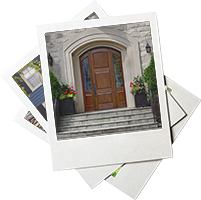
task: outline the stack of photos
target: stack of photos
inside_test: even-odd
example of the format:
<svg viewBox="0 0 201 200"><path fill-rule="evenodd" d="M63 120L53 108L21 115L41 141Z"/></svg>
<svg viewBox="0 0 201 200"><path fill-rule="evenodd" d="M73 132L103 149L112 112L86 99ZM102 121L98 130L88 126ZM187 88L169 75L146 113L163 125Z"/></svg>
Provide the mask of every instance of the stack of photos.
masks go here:
<svg viewBox="0 0 201 200"><path fill-rule="evenodd" d="M84 12L77 16L75 21L63 23L38 26L39 50L37 48L24 59L20 68L19 63L5 75L14 90L19 89L23 95L22 100L26 106L18 116L26 120L26 128L35 125L33 133L50 145L54 170L76 169L92 189L104 180L118 188L135 200L162 159L172 157L172 144L198 104L200 100L164 76L162 67L156 13L151 13L108 18L101 8L94 2L86 10L91 14L87 16ZM181 98L181 93L186 95L186 100ZM192 106L186 106L186 102Z"/></svg>

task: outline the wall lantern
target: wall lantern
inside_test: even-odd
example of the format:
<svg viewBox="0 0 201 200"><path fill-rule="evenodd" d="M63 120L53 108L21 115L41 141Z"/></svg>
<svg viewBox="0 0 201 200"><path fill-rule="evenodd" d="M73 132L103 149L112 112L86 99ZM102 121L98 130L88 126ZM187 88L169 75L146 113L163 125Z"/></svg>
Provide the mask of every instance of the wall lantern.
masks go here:
<svg viewBox="0 0 201 200"><path fill-rule="evenodd" d="M51 67L53 64L53 59L51 55L50 54L49 52L48 54L48 63Z"/></svg>
<svg viewBox="0 0 201 200"><path fill-rule="evenodd" d="M147 42L146 49L147 53L151 53L151 47Z"/></svg>

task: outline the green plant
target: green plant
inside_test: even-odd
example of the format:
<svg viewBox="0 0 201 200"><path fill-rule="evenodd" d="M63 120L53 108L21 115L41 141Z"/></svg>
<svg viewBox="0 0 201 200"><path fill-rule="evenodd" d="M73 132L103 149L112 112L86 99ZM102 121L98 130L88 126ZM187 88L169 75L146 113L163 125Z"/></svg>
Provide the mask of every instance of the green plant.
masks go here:
<svg viewBox="0 0 201 200"><path fill-rule="evenodd" d="M24 76L23 71L24 70L29 67L35 69L35 73L39 73L42 77L41 67L41 63L40 60L35 59L37 58L37 57L31 61L17 72L19 74L23 74ZM21 77L13 75L12 77L14 80L25 94L25 95L29 97L30 95L28 94L23 86L21 86L21 83L25 82L24 81Z"/></svg>
<svg viewBox="0 0 201 200"><path fill-rule="evenodd" d="M61 93L61 86L58 80L57 81L57 77L51 72L53 71L50 71L50 81L51 85L52 97L53 102L55 102L55 100Z"/></svg>
<svg viewBox="0 0 201 200"><path fill-rule="evenodd" d="M35 69L35 73L40 73L41 77L42 76L41 67L41 61L36 59L37 58L34 59L31 61L21 69L17 72L20 74L24 74L23 73L22 71L29 67Z"/></svg>
<svg viewBox="0 0 201 200"><path fill-rule="evenodd" d="M143 75L142 75L145 82L146 83L147 83L149 90L151 90L153 95L158 93L157 86L156 73L155 68L155 64L153 56L152 55L149 66L148 67L144 69L144 71Z"/></svg>
<svg viewBox="0 0 201 200"><path fill-rule="evenodd" d="M28 94L23 86L21 86L21 84L23 81L24 80L20 77L16 76L12 76L12 77L14 80L25 94L25 95L29 97L31 95Z"/></svg>
<svg viewBox="0 0 201 200"><path fill-rule="evenodd" d="M111 174L111 176L116 177L119 172L123 166L120 167Z"/></svg>
<svg viewBox="0 0 201 200"><path fill-rule="evenodd" d="M167 90L171 95L172 89L167 86L166 87Z"/></svg>
<svg viewBox="0 0 201 200"><path fill-rule="evenodd" d="M62 81L61 86L61 93L59 97L60 101L61 100L68 98L72 98L73 100L74 102L75 100L76 91L73 89L73 86L69 86L67 83L63 83Z"/></svg>
<svg viewBox="0 0 201 200"><path fill-rule="evenodd" d="M144 92L142 91L146 91L144 84L144 82L142 76L136 75L138 76L133 78L133 82L130 83L131 91L130 91L133 96L138 92L139 93Z"/></svg>
<svg viewBox="0 0 201 200"><path fill-rule="evenodd" d="M158 95L157 84L156 73L155 68L155 64L153 56L152 55L149 66L144 70L143 77L145 82L147 83L149 90L151 90L152 94L152 99L153 103L152 105L154 112L155 117L157 122L161 123L160 107ZM149 95L149 99L151 99L151 95Z"/></svg>

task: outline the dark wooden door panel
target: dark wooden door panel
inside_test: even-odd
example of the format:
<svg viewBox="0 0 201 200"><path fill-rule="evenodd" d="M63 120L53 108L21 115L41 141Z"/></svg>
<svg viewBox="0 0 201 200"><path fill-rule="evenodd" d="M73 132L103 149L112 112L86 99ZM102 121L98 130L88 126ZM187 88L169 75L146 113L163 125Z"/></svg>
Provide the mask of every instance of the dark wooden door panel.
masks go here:
<svg viewBox="0 0 201 200"><path fill-rule="evenodd" d="M94 68L98 68L101 67L101 68L109 65L108 62L108 53L106 52L102 52L98 53L94 52L95 53L91 53L93 54L94 62Z"/></svg>
<svg viewBox="0 0 201 200"><path fill-rule="evenodd" d="M96 82L95 80L96 84L96 89L99 90L107 88L111 88L111 81L110 72L108 71L104 71L102 72L95 72L95 78Z"/></svg>
<svg viewBox="0 0 201 200"><path fill-rule="evenodd" d="M118 101L124 101L125 99L125 95L123 90L119 91L117 91Z"/></svg>
<svg viewBox="0 0 201 200"><path fill-rule="evenodd" d="M98 100L99 104L108 103L113 102L112 96L112 92L107 92L103 93L98 93Z"/></svg>
<svg viewBox="0 0 201 200"><path fill-rule="evenodd" d="M121 59L121 54L117 51L109 48L105 48L97 48L89 51L80 57L80 63L82 78L85 107L86 112L87 111L107 109L122 107L126 107L125 88L124 90L123 73Z"/></svg>
<svg viewBox="0 0 201 200"><path fill-rule="evenodd" d="M99 110L110 109L114 108L114 104L112 103L107 103L105 104L99 104Z"/></svg>

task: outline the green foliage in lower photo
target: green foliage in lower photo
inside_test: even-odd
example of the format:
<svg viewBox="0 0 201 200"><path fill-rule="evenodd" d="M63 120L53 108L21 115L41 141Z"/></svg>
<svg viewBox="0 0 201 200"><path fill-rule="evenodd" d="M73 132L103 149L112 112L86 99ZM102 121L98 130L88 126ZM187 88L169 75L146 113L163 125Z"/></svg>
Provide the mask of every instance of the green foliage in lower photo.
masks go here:
<svg viewBox="0 0 201 200"><path fill-rule="evenodd" d="M120 167L111 174L111 176L116 177L119 172L123 166Z"/></svg>
<svg viewBox="0 0 201 200"><path fill-rule="evenodd" d="M57 81L57 77L51 72L53 71L50 71L50 81L51 85L52 97L53 102L55 102L55 100L61 93L61 86L58 80Z"/></svg>

